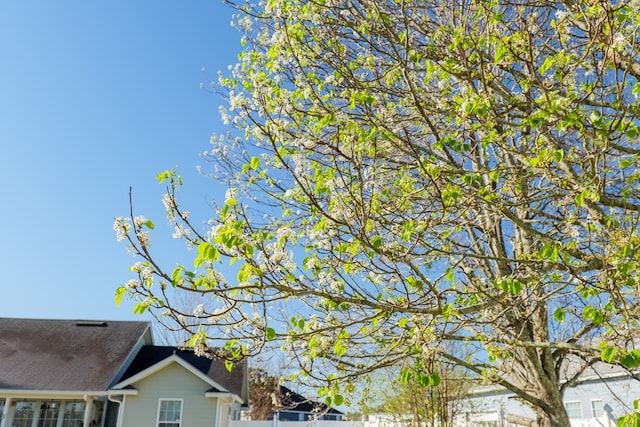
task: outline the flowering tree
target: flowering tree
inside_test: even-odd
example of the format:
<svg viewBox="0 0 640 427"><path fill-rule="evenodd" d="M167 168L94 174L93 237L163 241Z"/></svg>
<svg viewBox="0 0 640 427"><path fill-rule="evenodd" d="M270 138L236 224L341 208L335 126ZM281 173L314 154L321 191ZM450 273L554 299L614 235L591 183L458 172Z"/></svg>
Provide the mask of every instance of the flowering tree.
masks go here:
<svg viewBox="0 0 640 427"><path fill-rule="evenodd" d="M439 377L428 369L438 359L459 366L490 383L504 386L537 411L540 425L569 426L562 400L563 389L596 360L631 367L640 366L640 352L629 345L638 332L640 180L639 165L640 7L637 1L568 0L555 2L483 1L266 0L258 6L243 5L238 20L245 48L236 67L215 86L229 97L222 113L230 128L229 134L212 137L213 149L206 154L214 165L212 174L230 188L205 231L191 224L174 197L182 182L170 171L158 177L169 185L165 201L168 216L193 251L194 264L165 268L153 259L147 234L154 224L142 217L119 218L114 226L141 261L132 268L139 276L118 290L118 299L125 294L140 300L135 310L155 309L192 333L191 345L205 352L217 338L225 339L229 358L257 353L266 342L280 342L295 357L305 378L321 380L328 401L340 405L354 377L410 359L400 376L424 385L437 385ZM201 294L204 303L183 313L170 303L174 291ZM566 371L567 359L582 361L577 370ZM280 306L296 313L282 322ZM207 336L208 325L222 329ZM463 347L463 353L446 350Z"/></svg>
<svg viewBox="0 0 640 427"><path fill-rule="evenodd" d="M390 369L379 371L368 380L367 389L368 398L361 407L365 414L384 414L383 418L392 422L384 424L405 427L455 427L465 420L465 415L463 405L473 379L465 378L463 374L456 372L461 368L440 363L436 366L430 367L430 372L437 372L441 379L440 384L436 387L430 387L426 388L413 379L403 381L396 376L397 371Z"/></svg>

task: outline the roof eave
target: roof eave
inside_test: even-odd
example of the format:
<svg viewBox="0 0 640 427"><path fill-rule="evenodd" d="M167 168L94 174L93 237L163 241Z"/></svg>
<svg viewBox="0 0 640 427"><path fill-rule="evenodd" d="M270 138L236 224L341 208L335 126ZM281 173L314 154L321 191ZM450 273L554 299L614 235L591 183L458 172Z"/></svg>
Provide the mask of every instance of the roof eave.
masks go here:
<svg viewBox="0 0 640 427"><path fill-rule="evenodd" d="M78 398L106 396L105 390L35 390L13 389L0 389L0 396L5 397L45 397L68 398Z"/></svg>
<svg viewBox="0 0 640 427"><path fill-rule="evenodd" d="M233 403L243 404L244 402L241 398L241 397L237 395L232 393L218 392L206 392L205 395L206 398L215 398L228 399Z"/></svg>
<svg viewBox="0 0 640 427"><path fill-rule="evenodd" d="M134 388L125 388L123 389L109 389L106 394L108 396L119 396L123 395L130 396L137 396L138 394L138 390Z"/></svg>
<svg viewBox="0 0 640 427"><path fill-rule="evenodd" d="M122 389L131 385L145 378L158 372L173 363L176 363L181 366L212 387L229 393L227 389L211 378L197 369L187 361L175 354L173 354L123 381L111 387L110 390Z"/></svg>

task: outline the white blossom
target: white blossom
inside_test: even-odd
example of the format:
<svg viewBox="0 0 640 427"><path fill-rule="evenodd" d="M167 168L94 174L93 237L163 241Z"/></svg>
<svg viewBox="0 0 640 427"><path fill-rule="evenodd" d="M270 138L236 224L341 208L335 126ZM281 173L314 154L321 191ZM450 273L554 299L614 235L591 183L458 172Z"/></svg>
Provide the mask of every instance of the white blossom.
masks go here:
<svg viewBox="0 0 640 427"><path fill-rule="evenodd" d="M204 308L203 304L198 304L193 310L193 312L194 316L199 317L204 313Z"/></svg>
<svg viewBox="0 0 640 427"><path fill-rule="evenodd" d="M560 9L555 12L555 16L556 20L561 21L565 19L569 16L569 12L565 10L560 10Z"/></svg>
<svg viewBox="0 0 640 427"><path fill-rule="evenodd" d="M140 216L136 216L134 219L134 224L138 227L140 227L147 222L148 222L148 219L145 217L141 215Z"/></svg>
<svg viewBox="0 0 640 427"><path fill-rule="evenodd" d="M128 219L123 217L117 217L114 222L113 229L115 230L116 234L117 241L120 241L126 238L130 230L131 225Z"/></svg>
<svg viewBox="0 0 640 427"><path fill-rule="evenodd" d="M140 282L138 280L132 279L130 280L129 280L125 283L125 287L128 289L134 289L139 287L140 286Z"/></svg>
<svg viewBox="0 0 640 427"><path fill-rule="evenodd" d="M148 231L143 231L141 230L136 233L136 237L141 246L146 247L150 247L151 245L150 235Z"/></svg>
<svg viewBox="0 0 640 427"><path fill-rule="evenodd" d="M619 32L617 32L614 36L613 38L612 47L614 50L620 51L625 49L627 45L627 40L623 33Z"/></svg>
<svg viewBox="0 0 640 427"><path fill-rule="evenodd" d="M185 237L189 237L192 231L181 224L177 224L175 227L173 235L174 240L175 239L180 239Z"/></svg>
<svg viewBox="0 0 640 427"><path fill-rule="evenodd" d="M231 199L235 198L237 194L237 188L228 188L225 193L225 202L229 201Z"/></svg>

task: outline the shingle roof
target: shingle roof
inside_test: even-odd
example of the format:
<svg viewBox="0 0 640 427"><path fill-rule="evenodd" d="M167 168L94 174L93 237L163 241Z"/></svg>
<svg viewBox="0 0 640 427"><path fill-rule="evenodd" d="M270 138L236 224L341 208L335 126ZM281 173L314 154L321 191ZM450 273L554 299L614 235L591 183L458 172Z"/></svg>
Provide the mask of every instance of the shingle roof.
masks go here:
<svg viewBox="0 0 640 427"><path fill-rule="evenodd" d="M149 331L149 322L94 321L28 319L0 318L0 389L24 390L85 391L103 391L107 389L135 347L136 343Z"/></svg>
<svg viewBox="0 0 640 427"><path fill-rule="evenodd" d="M212 359L195 355L193 351L189 349L180 349L175 347L144 345L122 378L123 381L145 370L175 354L182 359L223 387L230 392L237 395L246 401L246 361L241 361L236 363L231 371L227 370L222 359ZM214 391L223 391L221 390L211 390Z"/></svg>
<svg viewBox="0 0 640 427"><path fill-rule="evenodd" d="M280 396L282 408L283 410L287 410L310 413L344 414L340 411L329 407L323 403L310 400L303 396L280 384Z"/></svg>

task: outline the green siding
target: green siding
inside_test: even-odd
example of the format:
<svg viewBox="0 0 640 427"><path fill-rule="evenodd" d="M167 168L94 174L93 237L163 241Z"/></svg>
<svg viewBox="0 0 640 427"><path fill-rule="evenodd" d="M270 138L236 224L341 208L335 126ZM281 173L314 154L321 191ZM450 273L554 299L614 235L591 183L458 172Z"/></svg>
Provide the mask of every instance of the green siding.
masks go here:
<svg viewBox="0 0 640 427"><path fill-rule="evenodd" d="M177 399L183 399L182 423L181 427L217 427L216 422L216 409L217 399L205 397L205 393L211 386L177 363L173 363L150 376L132 384L138 391L138 396L126 396L122 427L128 427L132 426L139 427L156 427L158 408L160 398Z"/></svg>

